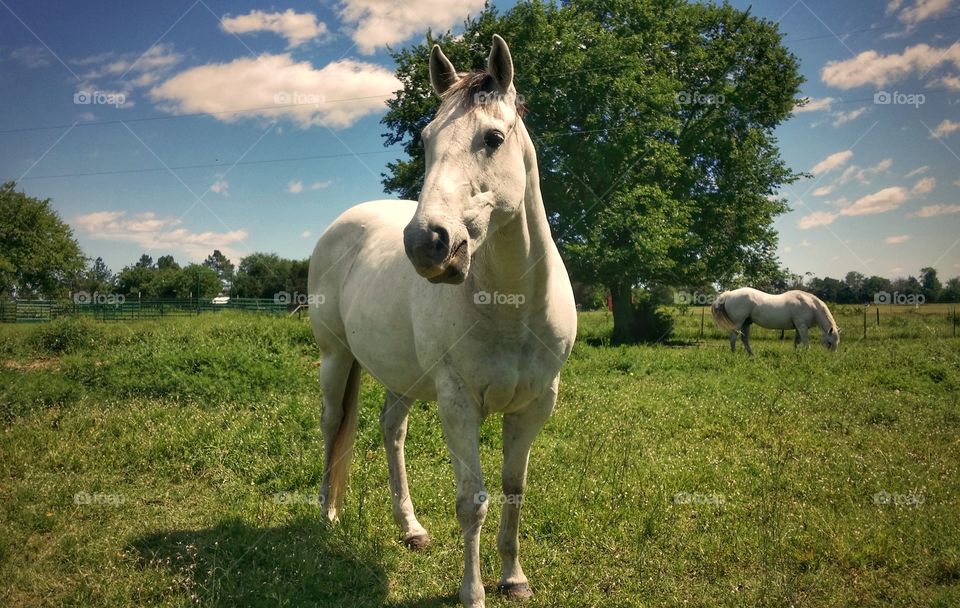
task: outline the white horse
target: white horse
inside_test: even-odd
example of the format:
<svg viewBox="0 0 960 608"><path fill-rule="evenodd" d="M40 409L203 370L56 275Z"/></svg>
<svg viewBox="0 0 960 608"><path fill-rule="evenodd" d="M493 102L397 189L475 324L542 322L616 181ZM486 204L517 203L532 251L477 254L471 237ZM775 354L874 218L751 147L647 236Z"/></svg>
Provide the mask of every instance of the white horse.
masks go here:
<svg viewBox="0 0 960 608"><path fill-rule="evenodd" d="M839 346L839 330L826 304L814 295L803 291L795 290L775 295L747 287L721 293L712 305L712 317L721 330L730 332L731 351L735 351L736 339L739 335L748 354L753 355L748 339L751 323L770 329L796 329L795 346L802 344L808 346L808 329L814 325L818 325L822 332L821 343L833 352Z"/></svg>
<svg viewBox="0 0 960 608"><path fill-rule="evenodd" d="M524 125L513 82L513 64L507 44L495 35L486 71L460 75L438 46L433 46L429 66L432 86L443 101L434 119L420 134L426 151L426 174L419 201L375 201L356 206L339 217L321 236L312 255L309 271L310 312L313 332L323 354L320 372L323 396L324 471L320 495L326 517L335 522L342 504L356 429L359 376L362 367L387 387L387 395L380 418L389 465L394 517L408 546L416 550L429 544L431 538L416 518L408 489L404 458L404 442L410 405L416 399L436 401L456 480L456 512L464 539L465 568L459 595L464 607L483 607L485 595L480 572L479 538L488 505L479 456L478 428L487 414L503 414L503 509L497 545L503 568L498 587L511 599L533 594L518 560L518 523L531 444L552 411L557 397L559 371L571 351L576 333L576 313L571 284L550 232L541 196L535 150Z"/></svg>

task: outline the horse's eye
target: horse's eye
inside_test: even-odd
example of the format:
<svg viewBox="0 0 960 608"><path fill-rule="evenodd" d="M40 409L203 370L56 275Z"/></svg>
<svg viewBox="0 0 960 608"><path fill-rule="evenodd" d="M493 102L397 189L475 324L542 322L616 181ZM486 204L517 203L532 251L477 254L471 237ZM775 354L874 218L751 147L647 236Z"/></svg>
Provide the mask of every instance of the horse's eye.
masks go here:
<svg viewBox="0 0 960 608"><path fill-rule="evenodd" d="M504 135L499 131L495 130L491 130L486 133L484 138L485 144L488 148L495 149L499 148L504 142Z"/></svg>

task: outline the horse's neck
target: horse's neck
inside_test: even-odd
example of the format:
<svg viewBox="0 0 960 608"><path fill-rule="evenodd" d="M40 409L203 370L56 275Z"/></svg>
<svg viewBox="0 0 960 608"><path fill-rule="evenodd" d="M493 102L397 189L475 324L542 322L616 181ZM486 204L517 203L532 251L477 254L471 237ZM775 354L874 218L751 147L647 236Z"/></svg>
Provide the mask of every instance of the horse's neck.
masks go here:
<svg viewBox="0 0 960 608"><path fill-rule="evenodd" d="M815 304L815 316L821 330L826 333L834 326L830 316L827 311L826 306L823 302L818 300Z"/></svg>
<svg viewBox="0 0 960 608"><path fill-rule="evenodd" d="M493 293L524 295L526 310L545 300L549 274L555 248L551 235L540 190L537 160L532 143L521 120L517 125L518 133L524 143L524 157L527 173L527 181L522 209L517 215L491 235L477 256L475 272L478 283L477 288Z"/></svg>

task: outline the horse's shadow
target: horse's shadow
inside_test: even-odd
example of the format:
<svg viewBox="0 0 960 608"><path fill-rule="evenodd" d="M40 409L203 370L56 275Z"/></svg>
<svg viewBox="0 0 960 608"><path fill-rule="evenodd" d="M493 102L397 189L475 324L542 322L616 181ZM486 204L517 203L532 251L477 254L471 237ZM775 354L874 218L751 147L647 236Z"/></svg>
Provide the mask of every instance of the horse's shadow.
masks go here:
<svg viewBox="0 0 960 608"><path fill-rule="evenodd" d="M376 556L376 549L359 547L315 518L302 517L279 527L256 527L238 520L226 520L213 527L194 530L174 530L150 534L133 541L131 548L142 568L169 570L174 589L201 605L222 607L247 606L346 606L369 607L385 605L388 587L386 575Z"/></svg>

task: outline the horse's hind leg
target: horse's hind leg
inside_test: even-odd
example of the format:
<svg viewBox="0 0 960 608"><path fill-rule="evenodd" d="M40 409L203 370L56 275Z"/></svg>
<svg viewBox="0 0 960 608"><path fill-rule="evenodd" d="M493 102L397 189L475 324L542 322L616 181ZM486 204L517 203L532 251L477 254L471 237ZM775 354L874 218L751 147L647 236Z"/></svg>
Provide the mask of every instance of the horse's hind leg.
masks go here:
<svg viewBox="0 0 960 608"><path fill-rule="evenodd" d="M731 332L730 339L730 346L731 352L735 352L737 339L738 335L738 332L739 331L735 330Z"/></svg>
<svg viewBox="0 0 960 608"><path fill-rule="evenodd" d="M533 595L519 561L519 520L526 480L529 454L532 443L552 411L556 400L556 385L555 385L521 412L505 415L503 422L503 444L504 460L502 476L503 492L503 505L497 545L503 568L498 587L509 599L523 599Z"/></svg>
<svg viewBox="0 0 960 608"><path fill-rule="evenodd" d="M360 370L360 366L349 351L343 350L323 354L320 370L323 405L321 423L324 440L324 452L323 475L320 493L320 501L328 520L336 522L341 508L351 461L356 432Z"/></svg>
<svg viewBox="0 0 960 608"><path fill-rule="evenodd" d="M393 517L402 530L404 543L413 550L421 550L431 543L429 535L416 518L408 487L405 463L404 447L409 410L412 400L388 390L380 419L389 470Z"/></svg>
<svg viewBox="0 0 960 608"><path fill-rule="evenodd" d="M749 336L751 324L750 322L746 322L742 327L741 332L741 338L745 349L748 355L752 356L752 350L749 343Z"/></svg>

